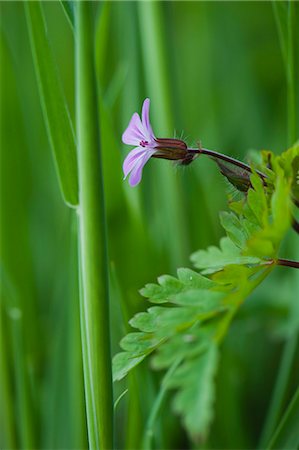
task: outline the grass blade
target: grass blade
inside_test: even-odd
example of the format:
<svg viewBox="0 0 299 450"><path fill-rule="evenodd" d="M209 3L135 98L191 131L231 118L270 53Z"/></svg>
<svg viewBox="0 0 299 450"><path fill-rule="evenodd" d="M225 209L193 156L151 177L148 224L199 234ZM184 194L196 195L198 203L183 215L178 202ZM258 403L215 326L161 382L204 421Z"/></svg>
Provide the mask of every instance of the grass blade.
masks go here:
<svg viewBox="0 0 299 450"><path fill-rule="evenodd" d="M163 379L161 383L160 389L158 394L156 398L147 421L144 433L143 439L143 443L142 448L145 450L153 448L152 442L154 435L154 427L156 422L163 403L168 392L168 382L172 375L175 371L181 362L181 358L178 358L172 365L168 370Z"/></svg>
<svg viewBox="0 0 299 450"><path fill-rule="evenodd" d="M267 450L274 449L293 449L298 448L299 442L299 432L298 428L299 418L299 388L298 387L291 401L287 410L278 426L278 427L267 448Z"/></svg>
<svg viewBox="0 0 299 450"><path fill-rule="evenodd" d="M64 200L69 206L76 206L78 203L78 191L77 168L75 136L71 120L61 84L47 35L46 26L40 2L25 2L25 8L33 58L40 96L41 104L48 136L53 153L60 186Z"/></svg>
<svg viewBox="0 0 299 450"><path fill-rule="evenodd" d="M1 425L0 444L1 448L17 448L16 435L16 431L13 408L14 402L9 357L6 342L9 342L9 337L7 327L5 327L4 318L4 308L0 304L0 392L2 401L0 407L0 421Z"/></svg>
<svg viewBox="0 0 299 450"><path fill-rule="evenodd" d="M287 119L288 127L288 145L292 145L295 141L297 137L296 132L296 106L295 83L294 60L294 36L293 25L295 8L292 1L282 2L272 1L278 32L279 38L285 70L287 86L287 105L288 115Z"/></svg>
<svg viewBox="0 0 299 450"><path fill-rule="evenodd" d="M74 32L74 9L73 4L71 1L67 0L60 0L60 2L64 11L65 14L72 29Z"/></svg>
<svg viewBox="0 0 299 450"><path fill-rule="evenodd" d="M296 353L297 342L296 335L289 338L285 345L280 364L279 371L277 377L275 386L266 420L263 431L260 441L259 448L265 448L267 442L270 438L276 428L281 411L285 392L293 365L294 358Z"/></svg>
<svg viewBox="0 0 299 450"><path fill-rule="evenodd" d="M90 9L92 5L88 2L77 2L75 14L76 44L76 106L78 138L78 150L80 201L79 221L80 225L80 247L83 295L81 297L81 319L83 354L83 359L89 443L91 449L111 449L113 445L113 405L110 346L108 281L106 247L106 230L102 170L99 140L97 98L94 58L94 40Z"/></svg>

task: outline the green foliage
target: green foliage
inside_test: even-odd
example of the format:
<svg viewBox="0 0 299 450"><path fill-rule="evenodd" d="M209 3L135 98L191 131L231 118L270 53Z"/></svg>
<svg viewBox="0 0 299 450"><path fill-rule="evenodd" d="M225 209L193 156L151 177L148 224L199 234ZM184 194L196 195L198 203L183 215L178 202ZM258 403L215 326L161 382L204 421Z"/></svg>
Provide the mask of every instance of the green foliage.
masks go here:
<svg viewBox="0 0 299 450"><path fill-rule="evenodd" d="M194 358L190 360L184 365L179 368L169 382L169 387L180 389L174 401L174 410L182 415L185 426L195 441L199 440L205 437L202 430L207 430L213 415L213 403L215 394L214 379L215 373L217 369L218 357L218 347L212 343L205 352L201 354L198 358Z"/></svg>
<svg viewBox="0 0 299 450"><path fill-rule="evenodd" d="M109 243L109 258L116 276L110 291L112 353L119 351L116 343L128 330L127 319L145 307L136 294L138 288L162 273L175 274L175 268L188 265L185 259L193 250L217 243L222 232L217 219L218 210L223 209L224 183L208 158L200 158L190 166L173 168L171 163L153 160L145 167L142 184L135 190L122 181L122 162L129 149L121 145L120 138L133 112L138 110L145 96L151 98L151 119L157 136L181 136L195 146L198 139L205 145L246 161L249 148L271 147L276 153L286 145L286 94L284 67L270 2L154 2L158 14L149 16L146 4L142 16L138 2L93 2L92 13L95 38L96 77L99 89L101 142ZM11 305L6 290L2 285L0 340L0 448L88 448L82 357L78 290L77 231L70 232L70 219L78 218L61 201L41 107L24 8L26 2L0 2L1 72L1 178L1 271L17 295ZM298 309L299 271L280 267L253 295L238 314L221 350L216 381L215 419L205 448L266 448L298 382L296 356L281 358L282 345L298 332ZM178 419L170 414L167 403L174 391L163 387L172 371L149 371L146 366L148 358L128 376L129 391L116 408L116 448L141 449L142 431L148 430L151 442L142 448L192 448L184 433L177 425ZM77 3L70 1L61 6L61 2L42 2L47 34L71 116L75 117L74 78L74 39L76 32L70 22ZM222 287L228 290L233 271L237 271L245 284L249 267L234 265L212 277L223 277ZM283 245L284 256L299 260L297 236L291 229ZM257 445L263 417L269 416L272 409L275 418L263 444ZM299 10L294 2L274 2L286 13L291 5L297 24ZM114 385L115 400L124 392L124 380ZM238 219L244 202L235 202L230 207ZM245 173L228 172L243 186ZM279 385L280 402L274 401L273 384ZM285 382L281 384L277 363L281 359ZM298 45L297 34L293 28L294 55ZM257 165L268 176L276 177L271 170ZM60 120L61 131L67 134L67 127ZM47 101L57 100L57 89ZM298 96L294 96L294 108L298 110ZM95 364L102 349L96 347ZM90 329L99 318L94 313ZM249 234L255 224L248 220ZM287 37L288 25L286 20L283 31ZM149 306L168 306L167 302ZM161 389L156 390L161 375ZM288 448L287 441L279 448ZM44 51L46 63L50 61Z"/></svg>
<svg viewBox="0 0 299 450"><path fill-rule="evenodd" d="M217 366L218 346L227 332L230 323L239 306L275 266L279 246L290 226L291 220L291 191L294 174L293 167L298 157L299 147L297 146L280 157L275 157L271 154L272 168L266 183L255 171L250 177L250 187L243 200L231 204L232 213L222 212L219 218L227 235L221 239L219 247L209 247L206 251L200 250L192 255L192 261L201 274L186 268L178 270L177 277L165 275L158 278L158 284L147 284L140 292L152 303L160 305L151 307L145 312L138 313L128 323L139 331L130 333L122 339L120 345L124 351L114 357L114 380L120 380L134 367L151 354L151 368L171 371L167 377L167 389L176 389L173 404L174 410L182 416L183 423L192 439L196 441L206 436L213 416L214 382Z"/></svg>

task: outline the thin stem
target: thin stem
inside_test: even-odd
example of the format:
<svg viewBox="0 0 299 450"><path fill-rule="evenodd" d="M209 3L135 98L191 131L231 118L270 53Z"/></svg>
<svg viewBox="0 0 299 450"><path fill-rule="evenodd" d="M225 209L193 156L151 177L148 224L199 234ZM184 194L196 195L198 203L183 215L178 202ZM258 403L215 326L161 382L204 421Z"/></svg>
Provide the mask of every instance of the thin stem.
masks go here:
<svg viewBox="0 0 299 450"><path fill-rule="evenodd" d="M272 449L285 448L298 448L298 418L299 396L299 387L298 386L282 418L277 426L270 442L265 448L268 450Z"/></svg>
<svg viewBox="0 0 299 450"><path fill-rule="evenodd" d="M247 171L248 172L252 173L252 169L249 165L229 156L223 154L215 151L203 148L197 149L189 148L186 150L191 151L200 154L204 154L210 156L210 157L220 159L227 162L231 164L239 167ZM256 172L263 180L267 178L267 175L258 170L256 170Z"/></svg>
<svg viewBox="0 0 299 450"><path fill-rule="evenodd" d="M299 269L299 262L291 260L283 259L277 259L276 262L277 265L285 266Z"/></svg>
<svg viewBox="0 0 299 450"><path fill-rule="evenodd" d="M160 390L151 410L149 417L146 424L143 440L142 447L144 450L148 450L152 448L152 441L154 434L154 426L156 421L162 405L168 391L168 381L171 377L181 362L182 358L178 357L170 367L166 373L162 381Z"/></svg>
<svg viewBox="0 0 299 450"><path fill-rule="evenodd" d="M258 447L260 449L265 449L267 441L268 441L276 428L278 420L280 415L283 402L284 394L289 378L289 376L293 363L295 352L296 354L297 340L295 339L289 339L286 343L283 351L279 369L275 384L274 391L270 403L269 408L266 419L263 429Z"/></svg>
<svg viewBox="0 0 299 450"><path fill-rule="evenodd" d="M76 5L76 37L75 41L76 55L76 107L78 139L79 189L80 256L80 265L82 278L81 317L83 363L89 445L92 450L105 450L113 448L113 406L109 316L109 306L106 226L101 157L99 141L97 98L94 61L93 30L91 18L91 2L80 1Z"/></svg>

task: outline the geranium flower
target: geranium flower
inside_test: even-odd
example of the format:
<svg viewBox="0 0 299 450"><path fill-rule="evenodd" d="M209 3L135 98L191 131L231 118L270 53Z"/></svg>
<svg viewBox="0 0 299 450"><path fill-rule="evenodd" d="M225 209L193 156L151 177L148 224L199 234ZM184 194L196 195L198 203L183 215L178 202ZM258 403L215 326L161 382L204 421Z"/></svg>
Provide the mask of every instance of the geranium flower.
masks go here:
<svg viewBox="0 0 299 450"><path fill-rule="evenodd" d="M122 136L123 143L136 146L127 156L123 164L124 179L130 174L129 182L131 186L135 186L141 181L143 167L151 157L159 158L178 161L183 164L189 164L196 157L195 153L188 150L185 142L178 139L168 139L156 138L152 129L149 118L150 99L146 98L143 103L141 120L138 113L134 113L128 126Z"/></svg>
<svg viewBox="0 0 299 450"><path fill-rule="evenodd" d="M142 109L142 121L138 113L134 113L127 128L122 136L123 143L135 146L135 148L129 153L123 164L124 179L130 174L129 182L131 186L135 186L140 182L142 175L142 169L146 163L155 152L157 145L149 119L149 113L150 101L147 97L144 101Z"/></svg>

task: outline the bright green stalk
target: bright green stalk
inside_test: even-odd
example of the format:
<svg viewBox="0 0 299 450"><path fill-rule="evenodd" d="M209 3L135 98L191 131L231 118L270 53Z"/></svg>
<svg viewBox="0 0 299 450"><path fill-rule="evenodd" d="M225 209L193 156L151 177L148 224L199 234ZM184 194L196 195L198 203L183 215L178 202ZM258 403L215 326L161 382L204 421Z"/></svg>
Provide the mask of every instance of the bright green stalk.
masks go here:
<svg viewBox="0 0 299 450"><path fill-rule="evenodd" d="M76 5L75 17L76 74L76 104L78 143L79 186L79 196L80 248L82 279L81 314L81 320L84 374L89 444L92 450L99 449L104 450L113 448L113 404L110 345L108 279L107 266L105 213L101 158L99 140L97 98L97 93L95 76L93 28L91 18L91 2L80 1Z"/></svg>
<svg viewBox="0 0 299 450"><path fill-rule="evenodd" d="M73 448L87 448L86 417L84 406L85 401L84 394L82 364L82 353L79 351L81 342L79 300L83 293L80 278L79 265L78 256L79 258L78 246L79 240L78 217L72 214L71 233L71 244L72 246L70 254L71 264L71 275L70 279L71 287L71 301L69 305L68 318L70 324L69 331L69 339L72 344L70 347L70 353L69 357L70 371L73 375L71 378L69 389L70 398L71 418L70 422L72 427L72 442ZM72 304L74 299L77 305Z"/></svg>
<svg viewBox="0 0 299 450"><path fill-rule="evenodd" d="M69 206L76 206L78 203L78 185L75 136L67 104L65 98L57 69L48 38L41 2L37 2L25 1L25 9L32 52L42 108L46 127L53 154L60 186L64 200Z"/></svg>

